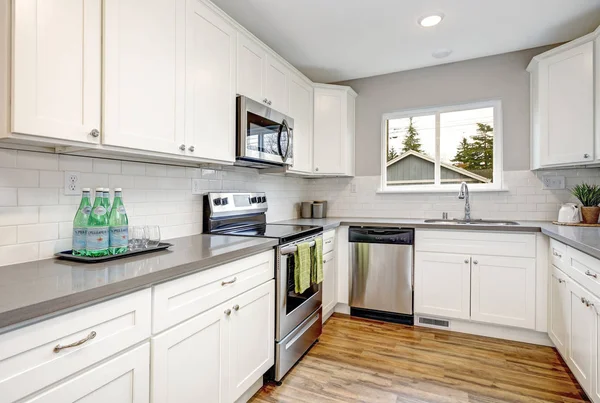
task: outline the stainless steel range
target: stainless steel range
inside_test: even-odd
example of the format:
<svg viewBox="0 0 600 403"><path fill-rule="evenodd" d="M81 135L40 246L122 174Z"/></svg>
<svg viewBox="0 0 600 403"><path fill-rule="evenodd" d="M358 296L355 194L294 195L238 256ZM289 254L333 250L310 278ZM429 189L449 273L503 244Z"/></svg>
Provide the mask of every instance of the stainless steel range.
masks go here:
<svg viewBox="0 0 600 403"><path fill-rule="evenodd" d="M280 240L276 252L277 257L275 266L276 292L275 364L270 373L270 377L278 383L293 366L308 350L320 336L322 331L322 293L321 284L313 285L301 295L294 292L294 253L298 243L309 242L313 247L317 238L322 238L323 227L274 224L266 224L266 214L268 205L266 193L210 193L204 196L204 232L212 234L272 238Z"/></svg>

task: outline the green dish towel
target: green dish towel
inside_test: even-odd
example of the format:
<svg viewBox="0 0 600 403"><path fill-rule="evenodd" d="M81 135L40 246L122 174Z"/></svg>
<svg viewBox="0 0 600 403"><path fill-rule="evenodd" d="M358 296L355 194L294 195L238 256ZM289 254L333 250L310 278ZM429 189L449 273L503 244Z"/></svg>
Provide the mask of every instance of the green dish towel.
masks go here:
<svg viewBox="0 0 600 403"><path fill-rule="evenodd" d="M295 263L294 272L295 293L301 294L310 287L311 279L311 255L310 246L308 242L296 244L297 248L294 258Z"/></svg>
<svg viewBox="0 0 600 403"><path fill-rule="evenodd" d="M318 284L322 282L324 274L323 273L323 242L322 238L315 238L315 246L313 252L313 264L311 270L311 284Z"/></svg>

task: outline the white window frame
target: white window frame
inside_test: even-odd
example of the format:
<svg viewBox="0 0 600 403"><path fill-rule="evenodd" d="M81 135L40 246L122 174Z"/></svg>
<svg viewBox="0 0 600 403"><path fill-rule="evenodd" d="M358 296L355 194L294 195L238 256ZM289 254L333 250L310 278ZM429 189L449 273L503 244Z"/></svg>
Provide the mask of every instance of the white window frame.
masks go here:
<svg viewBox="0 0 600 403"><path fill-rule="evenodd" d="M469 189L473 191L503 191L503 166L503 136L502 105L500 100L488 100L478 102L418 109L406 110L383 114L381 130L382 135L381 172L381 186L377 193L408 193L453 192L459 190L461 184L443 184L439 183L441 176L440 153L440 114L450 112L494 107L494 155L493 182L488 184L469 184ZM398 186L387 186L387 131L386 122L391 119L399 119L426 115L435 115L436 123L435 178L435 184L429 184Z"/></svg>

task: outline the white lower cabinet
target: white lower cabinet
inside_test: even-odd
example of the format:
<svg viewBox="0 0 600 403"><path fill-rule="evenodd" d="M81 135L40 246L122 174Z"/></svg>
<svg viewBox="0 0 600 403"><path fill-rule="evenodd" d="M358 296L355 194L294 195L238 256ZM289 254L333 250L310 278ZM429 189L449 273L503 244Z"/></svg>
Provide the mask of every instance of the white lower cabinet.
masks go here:
<svg viewBox="0 0 600 403"><path fill-rule="evenodd" d="M138 347L94 368L88 370L74 378L51 388L45 392L31 399L24 399L28 403L107 403L149 403L149 373L150 367L149 362L150 350L148 342Z"/></svg>
<svg viewBox="0 0 600 403"><path fill-rule="evenodd" d="M592 382L594 362L598 362L598 356L594 357L596 340L595 327L596 329L594 306L591 305L594 299L592 295L573 281L571 279L568 283L568 298L567 305L569 318L567 323L568 327L569 346L566 360L569 367L584 390L588 392L592 390Z"/></svg>
<svg viewBox="0 0 600 403"><path fill-rule="evenodd" d="M322 302L323 320L326 320L335 307L336 303L336 297L335 293L336 289L336 279L337 275L336 270L335 251L331 251L323 255L323 277L324 275L322 286Z"/></svg>
<svg viewBox="0 0 600 403"><path fill-rule="evenodd" d="M200 397L207 402L233 402L261 377L274 364L274 281L271 280L193 318L157 336L152 339L152 402L157 403L178 402L176 403L198 402Z"/></svg>
<svg viewBox="0 0 600 403"><path fill-rule="evenodd" d="M428 314L450 318L465 319L470 319L470 257L466 255L458 255L443 253L431 253L425 252L416 254L415 265L415 312L422 314Z"/></svg>
<svg viewBox="0 0 600 403"><path fill-rule="evenodd" d="M568 277L555 267L551 267L551 274L549 298L549 336L558 350L563 356L567 356L568 342L567 330L569 293L568 286Z"/></svg>
<svg viewBox="0 0 600 403"><path fill-rule="evenodd" d="M600 403L600 298L596 298L592 301L593 305L592 307L594 318L595 333L594 348L594 360L593 379L592 383L593 383L592 389L590 397L592 401L596 403Z"/></svg>
<svg viewBox="0 0 600 403"><path fill-rule="evenodd" d="M471 259L471 320L489 323L535 329L535 318L536 274L535 259L525 258L473 255Z"/></svg>

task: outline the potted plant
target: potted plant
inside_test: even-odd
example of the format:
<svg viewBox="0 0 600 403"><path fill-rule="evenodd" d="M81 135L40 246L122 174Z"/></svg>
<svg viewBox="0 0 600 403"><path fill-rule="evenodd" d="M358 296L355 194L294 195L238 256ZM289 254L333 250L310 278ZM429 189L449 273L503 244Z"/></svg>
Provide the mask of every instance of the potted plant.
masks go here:
<svg viewBox="0 0 600 403"><path fill-rule="evenodd" d="M596 185L591 185L584 183L575 186L571 189L571 193L580 201L582 205L581 210L583 222L587 224L597 224L600 214L600 207L598 206L600 203L600 187Z"/></svg>

